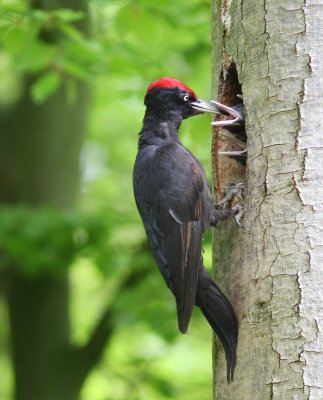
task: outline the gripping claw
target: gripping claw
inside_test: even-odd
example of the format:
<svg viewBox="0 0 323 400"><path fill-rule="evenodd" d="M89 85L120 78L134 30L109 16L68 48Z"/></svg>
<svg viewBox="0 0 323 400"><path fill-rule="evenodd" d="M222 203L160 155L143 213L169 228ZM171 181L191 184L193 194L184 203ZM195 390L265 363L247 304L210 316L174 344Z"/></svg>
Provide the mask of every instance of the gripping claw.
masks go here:
<svg viewBox="0 0 323 400"><path fill-rule="evenodd" d="M241 221L244 214L243 204L244 194L244 184L240 183L236 184L231 183L226 186L226 192L224 197L216 206L217 209L222 209L222 210L230 208L233 201L237 199L237 204L230 209L235 213L235 220L237 224L241 227L243 227Z"/></svg>

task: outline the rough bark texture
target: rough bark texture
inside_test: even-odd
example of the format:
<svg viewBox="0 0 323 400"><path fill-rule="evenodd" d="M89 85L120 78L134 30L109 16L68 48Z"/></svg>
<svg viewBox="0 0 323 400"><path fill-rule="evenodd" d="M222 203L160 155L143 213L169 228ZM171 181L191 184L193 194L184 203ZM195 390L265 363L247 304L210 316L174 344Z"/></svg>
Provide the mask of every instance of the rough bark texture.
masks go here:
<svg viewBox="0 0 323 400"><path fill-rule="evenodd" d="M245 0L235 1L213 1L214 47L214 95L218 97L220 71L226 71L231 62L235 63L243 93L247 116L248 150L244 230L240 231L230 223L215 231L215 268L237 312L240 323L238 358L234 384L226 385L223 355L215 344L214 364L215 378L215 399L232 400L262 400L271 399L316 400L323 399L323 208L323 143L321 127L323 76L322 53L323 21L323 4L321 0L258 1Z"/></svg>

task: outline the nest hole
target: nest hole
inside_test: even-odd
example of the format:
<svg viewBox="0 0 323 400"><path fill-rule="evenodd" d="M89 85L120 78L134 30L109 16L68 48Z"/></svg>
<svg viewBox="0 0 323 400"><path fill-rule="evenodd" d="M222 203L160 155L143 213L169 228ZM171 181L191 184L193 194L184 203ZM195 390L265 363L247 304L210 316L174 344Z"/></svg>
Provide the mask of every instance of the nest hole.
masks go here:
<svg viewBox="0 0 323 400"><path fill-rule="evenodd" d="M215 126L213 132L212 151L213 165L214 191L219 202L224 197L226 188L228 184L236 184L241 182L245 182L246 166L246 153L241 157L235 157L222 154L221 153L235 150L235 146L230 138L230 135L237 137L242 141L246 143L247 139L246 131L244 126L240 127L234 127L234 132L232 133L229 128ZM235 63L231 62L230 64L223 65L220 76L217 100L227 106L234 107L240 104L243 105L242 94L242 86L239 80Z"/></svg>

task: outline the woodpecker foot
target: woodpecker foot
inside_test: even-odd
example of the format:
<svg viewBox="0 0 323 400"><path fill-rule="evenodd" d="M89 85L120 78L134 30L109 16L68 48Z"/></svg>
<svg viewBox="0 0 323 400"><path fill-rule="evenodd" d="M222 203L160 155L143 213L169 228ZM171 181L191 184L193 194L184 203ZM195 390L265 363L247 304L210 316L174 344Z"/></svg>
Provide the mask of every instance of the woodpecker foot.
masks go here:
<svg viewBox="0 0 323 400"><path fill-rule="evenodd" d="M225 194L224 198L216 205L217 210L230 211L235 215L235 220L237 224L241 227L243 227L241 223L242 218L244 213L243 205L244 193L244 184L240 183L236 184L231 183L227 185ZM231 208L233 202L237 203Z"/></svg>
<svg viewBox="0 0 323 400"><path fill-rule="evenodd" d="M217 209L225 209L229 208L233 200L236 198L241 201L242 199L243 201L244 191L244 185L245 184L241 183L236 184L230 183L226 186L225 194L224 198L218 203L216 205Z"/></svg>

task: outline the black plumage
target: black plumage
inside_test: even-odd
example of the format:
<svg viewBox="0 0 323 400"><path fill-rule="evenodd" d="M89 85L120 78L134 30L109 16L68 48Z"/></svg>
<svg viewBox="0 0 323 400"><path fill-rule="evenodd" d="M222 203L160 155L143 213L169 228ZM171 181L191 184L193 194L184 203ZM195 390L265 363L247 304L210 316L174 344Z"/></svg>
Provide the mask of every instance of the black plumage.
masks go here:
<svg viewBox="0 0 323 400"><path fill-rule="evenodd" d="M223 344L227 361L227 375L228 381L232 380L236 361L236 352L238 332L238 323L233 309L229 301L205 270L202 258L202 235L204 230L232 214L231 210L223 211L215 210L204 170L198 160L179 142L178 131L183 119L205 111L217 113L216 108L210 104L198 99L193 91L179 81L169 78L162 78L149 86L145 99L146 111L139 139L139 148L134 168L133 179L135 199L155 260L166 283L176 299L179 330L183 333L187 332L194 304L199 307Z"/></svg>

